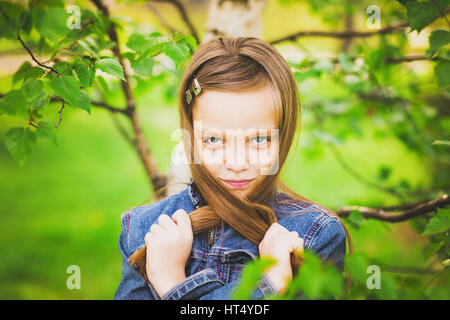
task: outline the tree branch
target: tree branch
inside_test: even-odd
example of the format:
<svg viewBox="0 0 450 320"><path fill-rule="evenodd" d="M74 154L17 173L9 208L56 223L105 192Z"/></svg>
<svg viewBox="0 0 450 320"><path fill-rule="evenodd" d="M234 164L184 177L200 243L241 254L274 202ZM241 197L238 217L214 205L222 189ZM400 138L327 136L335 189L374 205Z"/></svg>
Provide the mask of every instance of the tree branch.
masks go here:
<svg viewBox="0 0 450 320"><path fill-rule="evenodd" d="M450 29L450 23L446 16L446 14L438 4L435 0L431 0L431 1L436 8L437 10L442 16L446 22Z"/></svg>
<svg viewBox="0 0 450 320"><path fill-rule="evenodd" d="M192 36L196 39L197 43L201 43L197 32L187 13L187 11L183 4L178 0L151 0L149 1L156 2L166 2L170 3L175 6L178 11L180 14L183 20L187 26Z"/></svg>
<svg viewBox="0 0 450 320"><path fill-rule="evenodd" d="M406 210L396 214L389 213L381 208L371 208L360 206L346 206L336 211L336 214L341 217L348 217L352 210L357 210L361 213L364 218L376 219L382 221L395 223L398 222L402 222L430 212L435 210L438 208L442 208L447 206L450 204L450 200L447 194L445 194L436 199L418 204Z"/></svg>
<svg viewBox="0 0 450 320"><path fill-rule="evenodd" d="M382 28L376 30L363 32L359 31L299 31L290 35L285 36L278 39L272 40L267 42L273 45L285 41L294 41L300 37L327 37L344 39L351 38L357 38L370 37L375 35L386 34L398 31L407 27L409 27L410 23L409 21L403 21L403 22ZM446 13L450 12L450 9L442 10L441 8L437 7L440 13L450 26L450 24L447 19Z"/></svg>
<svg viewBox="0 0 450 320"><path fill-rule="evenodd" d="M62 120L62 112L64 108L65 104L65 102L66 101L62 100L62 104L60 110L57 112L60 114L59 119L54 128L55 129L57 128Z"/></svg>
<svg viewBox="0 0 450 320"><path fill-rule="evenodd" d="M268 42L273 45L285 41L294 41L300 37L327 37L345 39L351 38L366 37L370 37L376 35L391 33L400 30L409 26L409 21L405 21L400 23L382 28L376 30L363 32L350 30L351 31L300 31L290 35L285 36L281 38L273 40Z"/></svg>
<svg viewBox="0 0 450 320"><path fill-rule="evenodd" d="M181 33L183 33L171 26L168 22L155 5L150 2L146 2L146 7L150 9L157 17L160 21L162 25L172 33L178 32Z"/></svg>
<svg viewBox="0 0 450 320"><path fill-rule="evenodd" d="M57 71L53 68L49 66L43 64L38 61L35 57L30 49L26 46L24 42L20 36L20 34L18 34L17 37L20 42L22 45L27 51L33 60L34 61L40 66L49 70L53 72L59 76L60 78L61 76L58 71Z"/></svg>
<svg viewBox="0 0 450 320"><path fill-rule="evenodd" d="M110 38L115 44L112 50L114 54L118 59L123 68L125 81L121 81L121 85L126 99L126 112L130 119L135 137L134 141L136 149L148 175L154 191L156 191L166 185L167 179L166 175L159 172L155 159L151 154L149 146L143 133L138 115L136 109L134 97L130 86L129 75L120 50L120 45L114 23L111 22L109 31L108 32ZM110 20L110 14L108 8L103 4L101 0L91 0L101 13ZM160 196L165 196L165 191L163 191Z"/></svg>

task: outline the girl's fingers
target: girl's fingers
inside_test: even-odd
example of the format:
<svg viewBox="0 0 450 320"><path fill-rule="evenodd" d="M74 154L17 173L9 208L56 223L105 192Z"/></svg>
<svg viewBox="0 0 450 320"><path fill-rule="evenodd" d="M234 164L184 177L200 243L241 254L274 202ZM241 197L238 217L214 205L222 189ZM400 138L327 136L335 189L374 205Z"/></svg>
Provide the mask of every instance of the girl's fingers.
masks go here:
<svg viewBox="0 0 450 320"><path fill-rule="evenodd" d="M168 215L164 214L163 214L159 216L158 220L158 224L162 227L168 230L171 230L175 228L175 223Z"/></svg>
<svg viewBox="0 0 450 320"><path fill-rule="evenodd" d="M290 246L290 250L288 251L293 252L294 250L298 250L303 251L303 239L301 238L296 238L298 239L291 238L289 241Z"/></svg>
<svg viewBox="0 0 450 320"><path fill-rule="evenodd" d="M148 245L150 241L151 236L150 232L147 232L144 239L146 245Z"/></svg>
<svg viewBox="0 0 450 320"><path fill-rule="evenodd" d="M269 228L267 232L268 232L270 236L275 236L281 233L288 231L287 229L282 226L278 223L273 223Z"/></svg>
<svg viewBox="0 0 450 320"><path fill-rule="evenodd" d="M150 228L150 232L154 234L159 234L163 231L165 230L158 224L152 224Z"/></svg>
<svg viewBox="0 0 450 320"><path fill-rule="evenodd" d="M172 216L172 220L179 226L183 229L186 230L192 230L191 221L189 216L185 210L181 209L178 209Z"/></svg>
<svg viewBox="0 0 450 320"><path fill-rule="evenodd" d="M290 235L294 237L299 237L298 232L294 231L292 231L288 233L290 234Z"/></svg>

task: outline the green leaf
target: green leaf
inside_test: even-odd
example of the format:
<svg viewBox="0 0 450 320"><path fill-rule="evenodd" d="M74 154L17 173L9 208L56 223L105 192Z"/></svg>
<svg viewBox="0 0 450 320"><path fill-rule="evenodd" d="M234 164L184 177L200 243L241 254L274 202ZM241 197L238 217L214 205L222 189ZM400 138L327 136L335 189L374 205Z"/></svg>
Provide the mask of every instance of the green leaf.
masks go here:
<svg viewBox="0 0 450 320"><path fill-rule="evenodd" d="M416 30L419 32L438 17L441 15L438 10L433 3L434 2L442 9L447 8L448 4L448 0L440 0L426 1L419 2L415 0L410 0L403 2L407 10L407 14L410 25L411 30Z"/></svg>
<svg viewBox="0 0 450 320"><path fill-rule="evenodd" d="M79 40L77 41L80 48L83 49L89 53L94 57L96 58L98 57L96 52L89 44L82 40ZM85 52L83 51L82 51L83 53Z"/></svg>
<svg viewBox="0 0 450 320"><path fill-rule="evenodd" d="M42 108L50 102L50 98L45 91L41 91L40 95L30 102L30 107L33 109L40 109Z"/></svg>
<svg viewBox="0 0 450 320"><path fill-rule="evenodd" d="M354 228L359 229L365 221L365 218L364 218L359 210L352 210L349 215L347 219L348 219L348 221Z"/></svg>
<svg viewBox="0 0 450 320"><path fill-rule="evenodd" d="M446 60L442 60L438 61L435 67L435 74L437 78L439 86L444 86L450 84L450 61Z"/></svg>
<svg viewBox="0 0 450 320"><path fill-rule="evenodd" d="M68 17L67 13L63 7L50 7L46 8L40 7L35 7L32 12L32 18L34 22L35 26L38 31L46 40L50 41L54 44L57 44L66 34L70 32L70 29L66 27L66 22Z"/></svg>
<svg viewBox="0 0 450 320"><path fill-rule="evenodd" d="M138 53L141 54L145 52L144 56L146 57L155 55L157 53L161 52L162 48L162 44L168 42L169 37L165 36L158 32L154 32L149 35L139 34L132 34L127 42L127 46Z"/></svg>
<svg viewBox="0 0 450 320"><path fill-rule="evenodd" d="M141 74L141 75L150 76L152 75L153 66L155 61L151 58L143 58L141 57L131 63L131 66L135 72Z"/></svg>
<svg viewBox="0 0 450 320"><path fill-rule="evenodd" d="M368 276L367 273L367 268L369 265L365 254L358 252L359 253L354 253L345 258L345 268L349 271L352 276L353 279L360 282L360 283L365 284L366 281Z"/></svg>
<svg viewBox="0 0 450 320"><path fill-rule="evenodd" d="M43 82L39 79L35 78L29 78L23 83L22 88L23 91L26 96L27 101L30 102L38 98L43 92L45 93L43 88L44 88Z"/></svg>
<svg viewBox="0 0 450 320"><path fill-rule="evenodd" d="M436 31L432 31L429 37L429 41L430 49L435 51L441 47L449 43L450 41L450 32L445 30L434 30Z"/></svg>
<svg viewBox="0 0 450 320"><path fill-rule="evenodd" d="M29 79L30 78L39 78L44 74L44 70L42 68L38 67L32 67L24 72L23 77L23 81L25 81Z"/></svg>
<svg viewBox="0 0 450 320"><path fill-rule="evenodd" d="M182 61L189 57L190 53L190 50L188 46L184 43L170 42L166 42L165 44L164 42L162 49L164 53L174 61L177 66L181 61Z"/></svg>
<svg viewBox="0 0 450 320"><path fill-rule="evenodd" d="M96 67L102 71L109 74L119 78L120 79L124 81L125 81L123 68L118 61L112 58L104 58L102 59L97 61L96 63Z"/></svg>
<svg viewBox="0 0 450 320"><path fill-rule="evenodd" d="M5 134L4 137L5 146L21 167L26 159L30 154L35 145L36 139L35 133L31 131L28 127L20 128L22 127L10 128Z"/></svg>
<svg viewBox="0 0 450 320"><path fill-rule="evenodd" d="M90 114L91 99L85 91L81 90L80 93L80 95L78 99L76 107L85 110Z"/></svg>
<svg viewBox="0 0 450 320"><path fill-rule="evenodd" d="M16 72L13 76L13 85L21 80L22 80L25 73L27 71L32 67L31 63L27 61L25 61Z"/></svg>
<svg viewBox="0 0 450 320"><path fill-rule="evenodd" d="M56 63L53 67L53 69L57 70L60 75L72 75L72 69L71 64L65 61L64 61Z"/></svg>
<svg viewBox="0 0 450 320"><path fill-rule="evenodd" d="M80 82L83 87L88 87L92 84L91 72L86 64L82 63L83 62L79 62L75 64L74 64L73 68L75 71Z"/></svg>
<svg viewBox="0 0 450 320"><path fill-rule="evenodd" d="M22 117L27 118L29 117L28 111L28 107L26 98L22 90L14 89L7 93L4 97L0 99L0 111L9 115Z"/></svg>
<svg viewBox="0 0 450 320"><path fill-rule="evenodd" d="M19 24L20 28L25 34L29 34L31 32L32 26L32 19L31 12L29 11L24 11L20 16L19 20Z"/></svg>
<svg viewBox="0 0 450 320"><path fill-rule="evenodd" d="M129 38L127 44L125 45L131 49L138 52L146 50L151 44L146 36L142 34L132 34Z"/></svg>
<svg viewBox="0 0 450 320"><path fill-rule="evenodd" d="M20 16L24 10L23 6L17 3L2 1L1 0L0 5L2 11L9 19L5 18L3 14L0 14L0 35L8 39L17 40L17 33L21 25Z"/></svg>
<svg viewBox="0 0 450 320"><path fill-rule="evenodd" d="M314 299L322 298L326 299L335 296L341 296L343 288L343 278L335 266L327 262L322 261L320 257L313 252L306 250L304 252L304 260L298 274L289 285L288 288L287 299L292 299L293 295L299 292L306 294L307 298Z"/></svg>
<svg viewBox="0 0 450 320"><path fill-rule="evenodd" d="M190 48L192 53L197 49L197 42L195 38L193 36L189 35L177 35L174 39L178 42L184 41Z"/></svg>
<svg viewBox="0 0 450 320"><path fill-rule="evenodd" d="M250 299L254 289L256 288L258 282L261 278L262 274L265 270L276 262L275 259L267 257L257 259L246 264L242 273L241 278L233 294L232 300L246 300Z"/></svg>
<svg viewBox="0 0 450 320"><path fill-rule="evenodd" d="M380 289L374 289L375 293L378 298L378 299L385 300L391 300L396 299L396 291L397 293L399 287L393 277L388 275L384 272L381 272L380 287Z"/></svg>
<svg viewBox="0 0 450 320"><path fill-rule="evenodd" d="M99 84L102 89L106 94L109 93L109 87L107 82L103 77L99 75L99 76L96 77L96 81L97 80Z"/></svg>
<svg viewBox="0 0 450 320"><path fill-rule="evenodd" d="M425 230L422 234L422 236L424 235L437 234L435 233L445 232L449 230L450 228L450 209L438 208L437 210L437 214L431 218L427 225Z"/></svg>
<svg viewBox="0 0 450 320"><path fill-rule="evenodd" d="M55 132L53 127L50 123L43 121L38 122L38 127L36 131L36 136L39 138L46 139L50 141L56 146L58 146L58 145Z"/></svg>
<svg viewBox="0 0 450 320"><path fill-rule="evenodd" d="M66 75L62 76L62 78L56 76L52 74L50 78L50 87L54 90L55 94L71 104L72 106L76 106L80 93L79 83L74 76L70 76Z"/></svg>
<svg viewBox="0 0 450 320"><path fill-rule="evenodd" d="M428 260L428 258L434 254L442 248L444 244L443 240L442 242L434 243L433 243L426 247L423 254L424 254L424 259L427 260Z"/></svg>

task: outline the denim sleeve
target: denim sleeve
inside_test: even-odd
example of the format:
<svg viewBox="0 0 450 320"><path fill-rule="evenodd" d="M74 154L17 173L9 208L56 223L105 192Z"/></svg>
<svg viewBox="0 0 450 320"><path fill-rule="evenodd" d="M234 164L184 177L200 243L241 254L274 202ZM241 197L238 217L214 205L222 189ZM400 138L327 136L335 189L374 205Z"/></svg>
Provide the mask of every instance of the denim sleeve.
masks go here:
<svg viewBox="0 0 450 320"><path fill-rule="evenodd" d="M262 279L258 283L251 296L251 300L261 300L273 296L278 296L278 292L270 279L263 273ZM231 300L235 290L240 280L241 279L237 279L217 289L211 291L204 295L199 298L201 300Z"/></svg>
<svg viewBox="0 0 450 320"><path fill-rule="evenodd" d="M122 226L122 231L119 236L118 246L122 257L122 278L114 296L114 300L158 300L160 299L153 286L142 276L134 269L129 265L128 259L131 254L127 239L128 228L125 226L124 219L131 212L126 212L121 216Z"/></svg>
<svg viewBox="0 0 450 320"><path fill-rule="evenodd" d="M319 255L324 261L326 260L335 264L341 274L342 274L344 267L346 251L346 233L340 221L336 218L332 218L325 222L313 235L310 244L309 249Z"/></svg>
<svg viewBox="0 0 450 320"><path fill-rule="evenodd" d="M164 300L178 300L182 299L191 300L230 300L238 284L240 279L235 280L225 285L220 279L214 269L208 268L196 273L190 276L168 291L161 299ZM278 294L273 284L264 273L262 278L259 282L252 296L254 300L256 300L273 295L277 295Z"/></svg>
<svg viewBox="0 0 450 320"><path fill-rule="evenodd" d="M186 278L173 287L161 297L161 300L193 300L198 298L206 293L221 287L225 284L220 280L220 279L214 269L206 268L191 275Z"/></svg>

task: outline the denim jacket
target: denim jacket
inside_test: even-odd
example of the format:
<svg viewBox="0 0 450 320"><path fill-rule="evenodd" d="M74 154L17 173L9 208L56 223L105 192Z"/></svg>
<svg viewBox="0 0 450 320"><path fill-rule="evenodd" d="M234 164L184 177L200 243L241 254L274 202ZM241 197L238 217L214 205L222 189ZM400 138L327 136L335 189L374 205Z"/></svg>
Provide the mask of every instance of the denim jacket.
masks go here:
<svg viewBox="0 0 450 320"><path fill-rule="evenodd" d="M220 226L204 232L194 235L192 250L185 267L186 278L172 288L161 297L157 293L151 283L130 266L127 260L132 253L144 245L144 237L161 214L166 214L170 217L178 209L183 209L188 213L201 206L206 204L191 177L186 189L178 193L153 204L136 207L124 212L121 216L121 226L122 230L119 236L118 245L122 258L122 278L113 299L165 300L194 299L221 300L231 299L234 290L239 281L244 265L260 256L258 247L225 223ZM328 260L334 263L342 274L346 249L346 234L341 223L335 214L316 204L296 200L281 192L274 192L274 201L271 207L278 219L278 223L290 231L296 231L304 241L304 249L312 251L320 256L324 260ZM261 299L278 294L271 280L263 273L253 293L252 299Z"/></svg>

